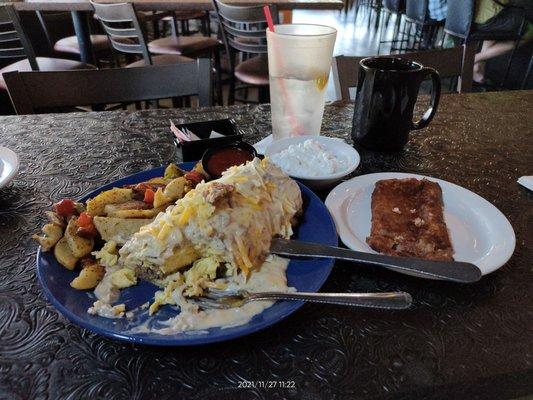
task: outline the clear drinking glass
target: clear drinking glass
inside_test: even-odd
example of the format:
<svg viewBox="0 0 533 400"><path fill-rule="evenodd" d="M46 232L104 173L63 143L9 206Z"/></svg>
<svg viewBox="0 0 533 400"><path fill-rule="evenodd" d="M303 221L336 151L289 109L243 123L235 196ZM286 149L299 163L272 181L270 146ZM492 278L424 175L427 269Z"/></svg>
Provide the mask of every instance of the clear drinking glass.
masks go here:
<svg viewBox="0 0 533 400"><path fill-rule="evenodd" d="M267 31L269 73L273 139L275 140L291 136L306 135L319 135L321 127L325 101L325 91L328 80L331 65L331 61L337 32L334 28L322 25L302 24L283 24L275 26L275 32Z"/></svg>

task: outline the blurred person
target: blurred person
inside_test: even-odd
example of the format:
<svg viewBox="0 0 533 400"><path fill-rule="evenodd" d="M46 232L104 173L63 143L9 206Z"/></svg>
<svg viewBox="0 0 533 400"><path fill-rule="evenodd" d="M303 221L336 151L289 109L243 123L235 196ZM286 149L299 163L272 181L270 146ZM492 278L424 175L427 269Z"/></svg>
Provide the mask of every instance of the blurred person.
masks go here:
<svg viewBox="0 0 533 400"><path fill-rule="evenodd" d="M447 0L428 0L428 16L431 21L436 22L444 21L446 17L447 13ZM436 32L436 30L426 27L422 31L422 47L426 49L432 47Z"/></svg>
<svg viewBox="0 0 533 400"><path fill-rule="evenodd" d="M522 26L521 36L522 34L521 44L533 39L533 24L531 23L533 11L533 0L477 0L475 9L474 22L476 25L476 31L484 32L497 31L511 31L518 32ZM504 54L511 51L515 45L515 41L494 41L483 41L482 47L480 52L476 54L474 64L473 79L475 83L482 84L486 84L485 71L486 61ZM526 17L525 23L524 16Z"/></svg>
<svg viewBox="0 0 533 400"><path fill-rule="evenodd" d="M429 17L433 20L437 21L441 21L445 20L447 13L447 0L429 0L428 3L428 9Z"/></svg>

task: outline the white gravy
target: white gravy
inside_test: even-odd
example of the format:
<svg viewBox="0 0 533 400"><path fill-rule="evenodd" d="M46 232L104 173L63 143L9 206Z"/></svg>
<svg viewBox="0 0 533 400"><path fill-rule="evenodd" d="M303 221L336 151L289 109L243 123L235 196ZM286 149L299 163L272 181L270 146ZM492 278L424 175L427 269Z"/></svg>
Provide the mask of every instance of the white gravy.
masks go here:
<svg viewBox="0 0 533 400"><path fill-rule="evenodd" d="M182 297L177 302L181 309L180 314L162 323L167 327L156 329L147 327L148 322L131 330L130 333L156 333L164 335L170 335L187 331L204 331L210 328L217 327L228 328L243 325L249 322L253 317L274 304L272 301L254 301L235 308L220 310L212 309L202 311ZM228 290L242 289L252 292L279 291L286 292L296 290L287 286L286 271L289 260L276 256L270 256L260 269L251 272L247 282L241 274L229 282Z"/></svg>

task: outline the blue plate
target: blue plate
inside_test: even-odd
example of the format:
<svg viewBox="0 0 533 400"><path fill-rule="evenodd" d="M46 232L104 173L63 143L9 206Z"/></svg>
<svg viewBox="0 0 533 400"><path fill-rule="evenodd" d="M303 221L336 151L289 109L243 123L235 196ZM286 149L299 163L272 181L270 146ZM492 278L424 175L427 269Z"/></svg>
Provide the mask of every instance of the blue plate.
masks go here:
<svg viewBox="0 0 533 400"><path fill-rule="evenodd" d="M248 324L230 328L212 328L203 332L191 332L172 335L162 335L154 333L127 333L130 329L149 320L151 324L156 324L177 315L177 308L168 305L161 308L158 313L150 318L146 310L136 312L133 319L109 319L88 314L87 310L96 299L92 291L83 292L71 288L69 284L77 275L78 271L68 271L57 262L52 252L42 252L40 248L37 254L37 276L45 294L53 305L57 309L72 322L93 332L116 339L135 343L164 346L177 346L202 344L232 339L259 331L283 319L301 307L302 303L293 301L279 301L252 319ZM338 239L333 220L324 204L310 189L300 184L304 202L304 215L292 238L329 245L337 245ZM334 260L326 259L292 259L287 270L288 284L300 291L317 292L330 274ZM142 281L138 285L122 290L120 300L130 310L152 300L157 287L150 283ZM102 191L127 184L138 183L163 174L165 168L161 167L131 175L99 188L82 199L84 201L95 196ZM181 168L188 170L192 169L195 163L182 163Z"/></svg>

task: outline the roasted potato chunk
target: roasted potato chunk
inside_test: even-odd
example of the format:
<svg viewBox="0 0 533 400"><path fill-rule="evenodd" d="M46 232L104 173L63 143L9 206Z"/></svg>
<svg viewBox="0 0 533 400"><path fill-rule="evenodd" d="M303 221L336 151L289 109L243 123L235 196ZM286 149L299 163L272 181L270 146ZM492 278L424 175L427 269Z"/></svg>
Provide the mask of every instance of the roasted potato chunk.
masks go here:
<svg viewBox="0 0 533 400"><path fill-rule="evenodd" d="M51 211L46 211L45 213L49 221L53 224L59 226L63 228L66 226L65 218L62 217L55 212Z"/></svg>
<svg viewBox="0 0 533 400"><path fill-rule="evenodd" d="M136 209L128 210L119 210L112 212L107 215L110 217L125 218L129 219L134 218L140 219L153 218L166 209L164 206L145 210L134 210Z"/></svg>
<svg viewBox="0 0 533 400"><path fill-rule="evenodd" d="M157 208L167 204L170 204L172 201L172 199L166 196L161 188L158 188L156 192L155 193L153 205L154 205L154 208Z"/></svg>
<svg viewBox="0 0 533 400"><path fill-rule="evenodd" d="M100 216L105 214L105 206L108 204L120 204L128 201L133 199L133 190L130 188L114 188L103 192L99 194L94 198L87 202L87 213L92 216Z"/></svg>
<svg viewBox="0 0 533 400"><path fill-rule="evenodd" d="M104 211L107 216L111 216L115 211L124 210L143 210L150 209L151 205L139 200L133 200L118 204L108 204L104 206Z"/></svg>
<svg viewBox="0 0 533 400"><path fill-rule="evenodd" d="M167 179L174 179L180 177L184 175L184 173L176 164L170 163L166 168L164 172L164 178Z"/></svg>
<svg viewBox="0 0 533 400"><path fill-rule="evenodd" d="M54 254L58 262L66 268L72 271L76 265L78 258L74 256L71 250L65 237L62 237L56 244L54 248Z"/></svg>
<svg viewBox="0 0 533 400"><path fill-rule="evenodd" d="M182 198L185 192L185 185L187 184L187 180L183 177L179 177L174 179L167 185L163 191L163 193L166 197L171 199L171 201L175 201Z"/></svg>
<svg viewBox="0 0 533 400"><path fill-rule="evenodd" d="M44 251L48 251L60 240L63 235L63 229L62 227L52 223L47 223L49 224L44 225L42 229L44 236L40 236L35 234L31 237L37 241L38 241Z"/></svg>
<svg viewBox="0 0 533 400"><path fill-rule="evenodd" d="M152 178L145 182L146 183L150 185L162 187L160 186L166 186L170 180L163 177L154 177L156 178Z"/></svg>
<svg viewBox="0 0 533 400"><path fill-rule="evenodd" d="M94 240L91 238L85 238L78 235L77 232L79 227L74 217L69 222L65 231L65 237L73 255L77 258L83 257L87 255L92 251L94 244Z"/></svg>
<svg viewBox="0 0 533 400"><path fill-rule="evenodd" d="M97 263L89 265L82 269L80 273L70 284L70 286L76 289L80 290L84 290L91 289L95 288L105 275L105 268Z"/></svg>
<svg viewBox="0 0 533 400"><path fill-rule="evenodd" d="M154 219L129 219L110 217L94 217L93 221L103 240L107 242L113 241L122 246L126 241L130 239L132 235L138 231L141 227L150 223Z"/></svg>
<svg viewBox="0 0 533 400"><path fill-rule="evenodd" d="M172 273L187 266L191 264L195 261L201 257L192 246L186 246L184 247L180 247L171 257L167 258L164 264L160 266L161 271L166 274Z"/></svg>

